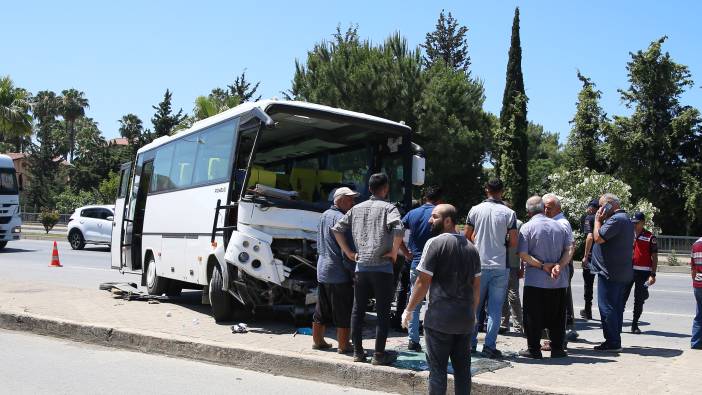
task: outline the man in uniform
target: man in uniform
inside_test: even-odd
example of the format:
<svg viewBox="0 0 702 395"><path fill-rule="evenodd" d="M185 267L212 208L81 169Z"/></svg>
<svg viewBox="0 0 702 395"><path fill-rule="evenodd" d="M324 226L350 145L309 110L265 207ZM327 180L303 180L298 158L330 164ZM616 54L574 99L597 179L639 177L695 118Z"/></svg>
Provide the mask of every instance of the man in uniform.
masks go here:
<svg viewBox="0 0 702 395"><path fill-rule="evenodd" d="M598 199L594 199L588 204L586 213L581 219L581 233L586 236L584 251L582 261L582 274L584 282L584 294L585 308L580 311L580 316L585 319L592 320L592 309L593 291L595 275L591 272L589 263L592 257L593 236L592 231L594 227L595 218L595 214L599 208L599 203Z"/></svg>
<svg viewBox="0 0 702 395"><path fill-rule="evenodd" d="M645 215L641 212L636 212L632 218L635 228L635 239L632 259L634 276L632 281L625 291L624 304L627 302L632 287L634 287L634 304L633 319L631 328L631 332L635 334L642 333L638 326L639 319L643 311L643 307L645 300L649 298L648 287L656 282L656 274L658 258L657 254L658 250L656 238L652 233L644 228L645 222Z"/></svg>

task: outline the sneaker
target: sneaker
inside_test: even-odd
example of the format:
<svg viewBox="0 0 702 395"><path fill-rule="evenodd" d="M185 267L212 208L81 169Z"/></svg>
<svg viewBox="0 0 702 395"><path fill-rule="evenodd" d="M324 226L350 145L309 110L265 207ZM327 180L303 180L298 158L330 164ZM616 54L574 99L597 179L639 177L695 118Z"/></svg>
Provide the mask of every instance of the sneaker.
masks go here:
<svg viewBox="0 0 702 395"><path fill-rule="evenodd" d="M596 351L617 353L622 351L623 349L620 347L615 347L605 344L607 343L602 343L602 344L595 346L594 349Z"/></svg>
<svg viewBox="0 0 702 395"><path fill-rule="evenodd" d="M588 320L592 320L592 316L591 309L582 309L581 311L580 309L580 314L581 318Z"/></svg>
<svg viewBox="0 0 702 395"><path fill-rule="evenodd" d="M389 351L384 351L386 352L378 353L379 352L374 353L371 363L374 365L390 365L397 360L397 354Z"/></svg>
<svg viewBox="0 0 702 395"><path fill-rule="evenodd" d="M559 350L555 349L551 351L551 358L564 358L568 356L567 352L564 350Z"/></svg>
<svg viewBox="0 0 702 395"><path fill-rule="evenodd" d="M541 351L534 351L527 349L526 349L518 351L518 355L521 357L535 359L542 359L543 357Z"/></svg>
<svg viewBox="0 0 702 395"><path fill-rule="evenodd" d="M499 350L495 349L493 349L485 345L484 344L481 355L485 357L492 359L497 359L502 358L502 354Z"/></svg>
<svg viewBox="0 0 702 395"><path fill-rule="evenodd" d="M366 362L367 360L365 354L366 353L362 350L358 351L354 351L353 361L356 362Z"/></svg>
<svg viewBox="0 0 702 395"><path fill-rule="evenodd" d="M422 348L420 343L419 342L415 342L410 340L408 344L408 350L416 352L422 352Z"/></svg>
<svg viewBox="0 0 702 395"><path fill-rule="evenodd" d="M541 351L550 351L552 350L551 346L551 342L548 340L546 340L542 346L541 349Z"/></svg>
<svg viewBox="0 0 702 395"><path fill-rule="evenodd" d="M570 330L567 334L566 336L566 340L569 342L576 342L579 336L578 332L574 330Z"/></svg>
<svg viewBox="0 0 702 395"><path fill-rule="evenodd" d="M642 333L637 324L632 324L631 329L631 333L634 334L640 334Z"/></svg>
<svg viewBox="0 0 702 395"><path fill-rule="evenodd" d="M470 351L472 355L477 354L477 347L478 346L475 345L471 346L471 351Z"/></svg>
<svg viewBox="0 0 702 395"><path fill-rule="evenodd" d="M498 330L498 334L504 334L508 332L509 330L509 328L505 326L500 326L500 328Z"/></svg>

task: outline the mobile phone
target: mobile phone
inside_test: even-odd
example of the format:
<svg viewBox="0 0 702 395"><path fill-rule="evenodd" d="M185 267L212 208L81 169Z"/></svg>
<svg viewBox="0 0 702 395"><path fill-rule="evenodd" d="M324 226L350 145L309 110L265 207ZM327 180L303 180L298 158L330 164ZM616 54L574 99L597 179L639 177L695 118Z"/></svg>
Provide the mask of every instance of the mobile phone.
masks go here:
<svg viewBox="0 0 702 395"><path fill-rule="evenodd" d="M613 207L610 203L606 203L603 207L603 213L605 216L609 216L611 213Z"/></svg>

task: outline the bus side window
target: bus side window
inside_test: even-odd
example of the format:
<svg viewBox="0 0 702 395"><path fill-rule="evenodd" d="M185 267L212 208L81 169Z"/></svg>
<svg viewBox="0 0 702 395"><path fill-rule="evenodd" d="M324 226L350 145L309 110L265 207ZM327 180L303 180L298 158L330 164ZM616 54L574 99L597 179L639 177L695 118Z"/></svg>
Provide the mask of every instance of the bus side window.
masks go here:
<svg viewBox="0 0 702 395"><path fill-rule="evenodd" d="M217 125L201 133L197 139L198 145L193 178L193 183L201 183L219 180L225 180L228 176L228 169L233 150L234 138L237 121Z"/></svg>
<svg viewBox="0 0 702 395"><path fill-rule="evenodd" d="M197 144L198 139L196 135L193 137L186 137L177 141L175 147L175 151L173 157L172 166L170 170L170 178L177 188L187 187L192 184L194 166L198 143Z"/></svg>
<svg viewBox="0 0 702 395"><path fill-rule="evenodd" d="M154 162L154 170L150 187L150 192L157 192L175 188L175 186L170 177L170 172L175 146L174 144L167 144L157 149Z"/></svg>

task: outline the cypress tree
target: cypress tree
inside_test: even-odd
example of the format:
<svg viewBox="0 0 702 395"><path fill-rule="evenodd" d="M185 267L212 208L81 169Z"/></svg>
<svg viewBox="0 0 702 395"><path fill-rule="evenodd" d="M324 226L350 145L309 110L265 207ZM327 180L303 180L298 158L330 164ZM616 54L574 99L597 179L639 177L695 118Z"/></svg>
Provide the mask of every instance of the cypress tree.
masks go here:
<svg viewBox="0 0 702 395"><path fill-rule="evenodd" d="M151 120L154 128L154 136L156 138L169 135L173 132L174 128L184 120L185 116L182 109L174 114L171 107L172 93L167 89L164 94L164 99L156 106L152 106L152 108L157 111Z"/></svg>
<svg viewBox="0 0 702 395"><path fill-rule="evenodd" d="M576 169L586 167L600 172L605 170L602 152L602 140L604 131L609 124L605 114L599 104L602 92L596 89L595 84L591 79L583 75L578 70L577 77L584 84L578 95L575 117L570 121L572 127L566 148L566 155L569 162L569 167Z"/></svg>
<svg viewBox="0 0 702 395"><path fill-rule="evenodd" d="M495 136L496 170L496 174L504 181L506 197L512 200L513 206L521 217L525 214L525 203L528 197L528 172L527 97L525 93L521 63L522 54L519 31L519 9L517 6L514 16L506 75L506 82L500 116L500 127Z"/></svg>
<svg viewBox="0 0 702 395"><path fill-rule="evenodd" d="M425 49L426 55L424 61L429 69L438 61L444 61L447 65L455 70L461 70L469 75L470 58L468 52L466 35L468 31L468 27L459 25L457 21L449 11L447 18L443 10L442 10L437 21L436 27L434 31L426 34L425 42L421 47Z"/></svg>

